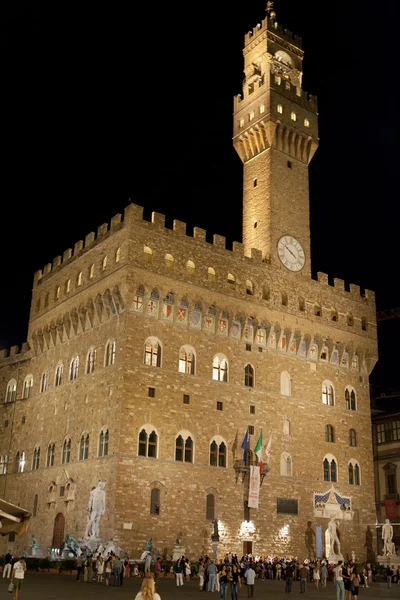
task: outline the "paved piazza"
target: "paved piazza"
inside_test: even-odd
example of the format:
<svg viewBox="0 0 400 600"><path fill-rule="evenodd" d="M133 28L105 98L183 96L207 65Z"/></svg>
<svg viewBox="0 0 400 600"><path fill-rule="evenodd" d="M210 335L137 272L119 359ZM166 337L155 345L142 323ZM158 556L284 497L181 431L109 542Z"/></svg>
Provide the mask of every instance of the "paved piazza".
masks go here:
<svg viewBox="0 0 400 600"><path fill-rule="evenodd" d="M60 574L43 574L28 572L21 595L19 600L80 600L96 598L98 600L109 598L125 598L134 599L141 586L141 579L132 578L124 581L122 588L107 587L103 584L76 582L74 575ZM157 590L161 596L161 600L173 600L177 599L188 600L205 597L219 599L219 593L201 593L198 588L198 579L192 580L181 588L177 588L173 579L165 579L161 578ZM392 589L388 589L386 583L374 583L369 589L360 589L359 600L372 599L400 598L400 585L393 585ZM256 581L255 598L263 598L267 600L277 600L286 598L284 591L284 582L267 581ZM336 600L335 588L331 582L328 586L317 591L313 586L309 586L306 597ZM12 598L11 594L6 594L8 580L0 579L0 598ZM305 598L300 593L299 581L293 585L291 600ZM244 585L240 591L239 598L247 598L247 590Z"/></svg>

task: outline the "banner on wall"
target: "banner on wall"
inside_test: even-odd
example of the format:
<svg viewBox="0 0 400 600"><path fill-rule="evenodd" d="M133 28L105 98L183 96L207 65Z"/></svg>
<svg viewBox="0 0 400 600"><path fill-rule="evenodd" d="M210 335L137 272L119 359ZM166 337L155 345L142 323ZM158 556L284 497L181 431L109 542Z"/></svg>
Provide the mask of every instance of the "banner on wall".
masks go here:
<svg viewBox="0 0 400 600"><path fill-rule="evenodd" d="M322 558L323 556L322 532L322 526L316 526L316 557L318 558Z"/></svg>
<svg viewBox="0 0 400 600"><path fill-rule="evenodd" d="M396 519L397 517L397 508L396 499L385 499L384 501L386 516L386 518L391 519Z"/></svg>
<svg viewBox="0 0 400 600"><path fill-rule="evenodd" d="M259 499L260 481L260 473L259 466L250 466L250 476L249 489L248 508L258 508Z"/></svg>

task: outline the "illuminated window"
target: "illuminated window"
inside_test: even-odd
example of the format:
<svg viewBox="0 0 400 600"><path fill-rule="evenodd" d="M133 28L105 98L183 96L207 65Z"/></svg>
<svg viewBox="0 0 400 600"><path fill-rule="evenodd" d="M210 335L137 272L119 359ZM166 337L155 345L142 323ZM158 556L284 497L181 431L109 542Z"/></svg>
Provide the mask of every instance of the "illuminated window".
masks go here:
<svg viewBox="0 0 400 600"><path fill-rule="evenodd" d="M89 374L93 372L95 368L96 358L96 349L94 348L90 348L87 355L86 366L86 374Z"/></svg>
<svg viewBox="0 0 400 600"><path fill-rule="evenodd" d="M195 373L195 356L194 349L189 346L184 346L180 349L179 358L179 372L194 375Z"/></svg>
<svg viewBox="0 0 400 600"><path fill-rule="evenodd" d="M193 441L189 434L186 438L180 434L177 437L175 441L175 460L180 462L184 462L193 463Z"/></svg>
<svg viewBox="0 0 400 600"><path fill-rule="evenodd" d="M335 459L329 455L323 460L323 475L324 481L337 482L337 464Z"/></svg>
<svg viewBox="0 0 400 600"><path fill-rule="evenodd" d="M146 246L145 245L143 250L144 254L144 257L147 262L150 263L152 262L153 254L153 253L150 247Z"/></svg>
<svg viewBox="0 0 400 600"><path fill-rule="evenodd" d="M79 272L77 278L77 287L81 286L82 284L82 272Z"/></svg>
<svg viewBox="0 0 400 600"><path fill-rule="evenodd" d="M360 485L360 470L359 465L356 460L351 460L348 465L348 483L351 485Z"/></svg>
<svg viewBox="0 0 400 600"><path fill-rule="evenodd" d="M0 456L0 475L4 475L7 473L8 457L7 455L3 455L5 456Z"/></svg>
<svg viewBox="0 0 400 600"><path fill-rule="evenodd" d="M26 461L26 456L24 452L21 453L17 452L16 459L16 469L18 473L20 473L24 472L25 465Z"/></svg>
<svg viewBox="0 0 400 600"><path fill-rule="evenodd" d="M285 81L285 88L286 90L290 90L291 89L291 85L289 81Z"/></svg>
<svg viewBox="0 0 400 600"><path fill-rule="evenodd" d="M280 85L282 80L281 77L282 76L276 75L275 76L275 83L278 85Z"/></svg>
<svg viewBox="0 0 400 600"><path fill-rule="evenodd" d="M89 279L92 279L94 277L95 267L93 263L90 267L89 272Z"/></svg>
<svg viewBox="0 0 400 600"><path fill-rule="evenodd" d="M23 388L23 398L26 399L30 397L33 385L33 379L32 375L28 375L25 379L24 381Z"/></svg>
<svg viewBox="0 0 400 600"><path fill-rule="evenodd" d="M240 119L239 123L239 127L241 128L243 127L245 123L243 118L241 119Z"/></svg>
<svg viewBox="0 0 400 600"><path fill-rule="evenodd" d="M265 111L265 105L263 104L261 105L260 106L260 114L263 114Z"/></svg>
<svg viewBox="0 0 400 600"><path fill-rule="evenodd" d="M106 345L105 352L105 359L104 363L105 367L113 365L115 363L116 349L116 342L113 340L109 340Z"/></svg>
<svg viewBox="0 0 400 600"><path fill-rule="evenodd" d="M55 292L55 300L58 300L60 296L61 290L60 286L57 286Z"/></svg>
<svg viewBox="0 0 400 600"><path fill-rule="evenodd" d="M47 391L48 390L49 376L47 372L46 372L42 374L40 391L42 392L42 393Z"/></svg>
<svg viewBox="0 0 400 600"><path fill-rule="evenodd" d="M77 356L71 360L69 374L69 380L72 381L76 379L78 375L79 363L79 357Z"/></svg>
<svg viewBox="0 0 400 600"><path fill-rule="evenodd" d="M295 112L292 111L291 114L291 120L295 121L297 120L297 116Z"/></svg>
<svg viewBox="0 0 400 600"><path fill-rule="evenodd" d="M71 286L71 282L70 279L68 279L65 284L65 293L69 293L70 291Z"/></svg>
<svg viewBox="0 0 400 600"><path fill-rule="evenodd" d="M47 467L51 467L54 465L55 451L55 443L50 443L48 446L47 450L46 465Z"/></svg>
<svg viewBox="0 0 400 600"><path fill-rule="evenodd" d="M216 275L215 271L212 267L208 267L208 281L215 281L216 277Z"/></svg>
<svg viewBox="0 0 400 600"><path fill-rule="evenodd" d="M349 410L355 411L356 409L356 396L355 391L352 387L347 387L345 391L345 401L346 409Z"/></svg>
<svg viewBox="0 0 400 600"><path fill-rule="evenodd" d="M225 442L221 441L218 445L217 440L213 440L210 445L210 466L221 467L226 467L226 455L227 454Z"/></svg>
<svg viewBox="0 0 400 600"><path fill-rule="evenodd" d="M234 283L235 285L235 278L233 274L229 273L228 274L227 279L228 283L233 285Z"/></svg>
<svg viewBox="0 0 400 600"><path fill-rule="evenodd" d="M33 471L39 469L40 461L40 447L38 447L34 449L32 463L32 469Z"/></svg>
<svg viewBox="0 0 400 600"><path fill-rule="evenodd" d="M249 295L253 295L253 285L252 281L248 280L246 280L246 294Z"/></svg>
<svg viewBox="0 0 400 600"><path fill-rule="evenodd" d="M63 444L62 451L62 464L68 464L70 461L71 445L71 441L70 439L66 439Z"/></svg>
<svg viewBox="0 0 400 600"><path fill-rule="evenodd" d="M322 400L323 404L330 406L334 406L334 389L332 385L329 381L323 383L322 388Z"/></svg>
<svg viewBox="0 0 400 600"><path fill-rule="evenodd" d="M157 457L157 449L158 437L154 429L149 435L146 429L142 429L139 435L138 454L140 456L150 457L155 458Z"/></svg>
<svg viewBox="0 0 400 600"><path fill-rule="evenodd" d="M89 434L82 434L80 441L79 454L79 460L82 461L88 459L89 447Z"/></svg>
<svg viewBox="0 0 400 600"><path fill-rule="evenodd" d="M213 380L225 382L229 381L228 380L228 362L225 356L221 354L219 354L214 357L213 362Z"/></svg>
<svg viewBox="0 0 400 600"><path fill-rule="evenodd" d="M278 104L277 107L277 111L279 114L283 114L283 106L280 104Z"/></svg>
<svg viewBox="0 0 400 600"><path fill-rule="evenodd" d="M304 126L308 128L309 126L310 128L310 123L308 119L306 117L304 120Z"/></svg>
<svg viewBox="0 0 400 600"><path fill-rule="evenodd" d="M10 402L15 400L16 398L16 381L15 379L11 379L8 383L6 392L5 401L6 402Z"/></svg>
<svg viewBox="0 0 400 600"><path fill-rule="evenodd" d="M107 266L107 256L104 256L103 260L102 261L102 270L105 270Z"/></svg>
<svg viewBox="0 0 400 600"><path fill-rule="evenodd" d="M120 260L121 254L121 248L119 248L121 247L117 248L115 255L115 261L117 264Z"/></svg>
<svg viewBox="0 0 400 600"><path fill-rule="evenodd" d="M161 367L161 345L156 338L148 338L145 344L144 359L144 364L155 367Z"/></svg>
<svg viewBox="0 0 400 600"><path fill-rule="evenodd" d="M255 112L253 111L251 111L249 115L249 120L251 121L253 120L255 116Z"/></svg>
<svg viewBox="0 0 400 600"><path fill-rule="evenodd" d="M246 387L254 388L254 368L249 364L248 363L245 367L244 372L244 383Z"/></svg>
<svg viewBox="0 0 400 600"><path fill-rule="evenodd" d="M165 257L165 266L168 268L172 268L174 264L174 259L172 255L170 254L166 254Z"/></svg>
<svg viewBox="0 0 400 600"><path fill-rule="evenodd" d="M190 275L194 274L195 270L195 265L193 261L189 260L188 262L187 260L187 271L189 275Z"/></svg>

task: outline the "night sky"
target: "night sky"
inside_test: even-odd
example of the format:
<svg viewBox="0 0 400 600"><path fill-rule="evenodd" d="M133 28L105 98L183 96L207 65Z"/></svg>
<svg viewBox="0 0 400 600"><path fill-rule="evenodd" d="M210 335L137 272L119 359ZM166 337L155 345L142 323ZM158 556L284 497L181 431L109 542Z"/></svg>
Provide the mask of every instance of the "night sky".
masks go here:
<svg viewBox="0 0 400 600"><path fill-rule="evenodd" d="M167 215L167 224L174 218L241 242L242 164L232 146L233 96L242 91L244 34L265 17L265 0L245 1L239 12L233 2L171 3L98 3L88 7L60 2L51 7L34 0L0 6L1 112L1 225L0 260L2 276L0 343L3 347L23 342L26 338L33 273L124 208L130 201L144 206L146 218L154 210ZM321 271L376 291L378 310L400 307L400 254L398 192L398 29L400 6L395 0L336 2L276 0L277 22L303 37L305 51L303 89L319 97L320 146L310 166L310 195L313 274ZM380 391L400 390L400 371L394 342L400 335L400 318L378 324L380 362L371 379Z"/></svg>

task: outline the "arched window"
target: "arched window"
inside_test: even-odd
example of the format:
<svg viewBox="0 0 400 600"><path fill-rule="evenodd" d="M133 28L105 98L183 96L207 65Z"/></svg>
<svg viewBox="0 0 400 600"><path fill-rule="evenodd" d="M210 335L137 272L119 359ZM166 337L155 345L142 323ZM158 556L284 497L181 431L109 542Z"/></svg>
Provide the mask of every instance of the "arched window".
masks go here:
<svg viewBox="0 0 400 600"><path fill-rule="evenodd" d="M157 488L152 488L151 493L150 514L160 515L160 490Z"/></svg>
<svg viewBox="0 0 400 600"><path fill-rule="evenodd" d="M23 398L26 399L30 397L32 388L33 386L33 376L31 375L27 375L24 381L23 388Z"/></svg>
<svg viewBox="0 0 400 600"><path fill-rule="evenodd" d="M326 455L323 462L323 473L324 481L337 482L337 466L336 459L331 455Z"/></svg>
<svg viewBox="0 0 400 600"><path fill-rule="evenodd" d="M108 340L105 350L105 367L110 366L114 364L115 363L116 349L116 344L115 340Z"/></svg>
<svg viewBox="0 0 400 600"><path fill-rule="evenodd" d="M215 496L212 494L207 494L206 499L206 519L209 520L214 520L215 516Z"/></svg>
<svg viewBox="0 0 400 600"><path fill-rule="evenodd" d="M96 265L92 264L89 269L89 279L92 279L94 276L95 270L95 266Z"/></svg>
<svg viewBox="0 0 400 600"><path fill-rule="evenodd" d="M166 254L165 257L165 266L170 269L172 269L174 264L174 257L170 254Z"/></svg>
<svg viewBox="0 0 400 600"><path fill-rule="evenodd" d="M44 308L47 308L49 303L49 295L50 295L48 291L45 296L44 303Z"/></svg>
<svg viewBox="0 0 400 600"><path fill-rule="evenodd" d="M72 280L68 279L65 284L65 293L69 293L71 288L71 281Z"/></svg>
<svg viewBox="0 0 400 600"><path fill-rule="evenodd" d="M228 272L227 281L228 283L232 285L235 284L235 278L233 274L229 273Z"/></svg>
<svg viewBox="0 0 400 600"><path fill-rule="evenodd" d="M138 455L141 456L156 458L157 457L157 453L158 437L156 431L152 430L151 426L146 427L148 428L144 428L140 431L139 438L138 451Z"/></svg>
<svg viewBox="0 0 400 600"><path fill-rule="evenodd" d="M216 437L211 441L210 448L210 465L217 467L226 467L226 457L227 453L226 448L227 448L225 442L220 438Z"/></svg>
<svg viewBox="0 0 400 600"><path fill-rule="evenodd" d="M46 372L42 374L41 381L41 388L40 388L42 393L47 391L48 390L49 378L49 374Z"/></svg>
<svg viewBox="0 0 400 600"><path fill-rule="evenodd" d="M208 267L208 281L215 281L216 279L216 274L214 268L210 267Z"/></svg>
<svg viewBox="0 0 400 600"><path fill-rule="evenodd" d="M323 404L330 406L334 406L334 390L333 386L330 381L325 381L322 385L322 400Z"/></svg>
<svg viewBox="0 0 400 600"><path fill-rule="evenodd" d="M96 350L94 347L90 348L87 355L86 366L86 374L89 374L93 372L95 368L96 358Z"/></svg>
<svg viewBox="0 0 400 600"><path fill-rule="evenodd" d="M62 464L67 464L70 462L71 444L71 440L69 439L65 439L63 444L62 451Z"/></svg>
<svg viewBox="0 0 400 600"><path fill-rule="evenodd" d="M46 465L47 467L51 467L54 465L55 451L55 443L51 442L48 446L47 450Z"/></svg>
<svg viewBox="0 0 400 600"><path fill-rule="evenodd" d="M326 425L325 428L325 441L333 443L335 441L334 438L334 429L332 425Z"/></svg>
<svg viewBox="0 0 400 600"><path fill-rule="evenodd" d="M195 264L193 261L189 260L186 265L187 269L187 273L190 275L193 275L195 271Z"/></svg>
<svg viewBox="0 0 400 600"><path fill-rule="evenodd" d="M351 485L360 485L360 470L358 462L354 460L350 460L348 466L348 483Z"/></svg>
<svg viewBox="0 0 400 600"><path fill-rule="evenodd" d="M349 445L353 447L356 447L357 443L356 432L354 429L350 429L349 432Z"/></svg>
<svg viewBox="0 0 400 600"><path fill-rule="evenodd" d="M60 363L56 366L55 375L55 379L54 383L55 387L57 387L61 385L62 381L63 366L62 363Z"/></svg>
<svg viewBox="0 0 400 600"><path fill-rule="evenodd" d="M254 386L254 369L252 365L247 363L244 369L244 383L246 387L253 388Z"/></svg>
<svg viewBox="0 0 400 600"><path fill-rule="evenodd" d="M362 331L367 331L367 321L365 317L362 317L361 320L361 327Z"/></svg>
<svg viewBox="0 0 400 600"><path fill-rule="evenodd" d="M332 307L330 312L331 318L332 321L337 322L338 320L338 316L337 311L336 309Z"/></svg>
<svg viewBox="0 0 400 600"><path fill-rule="evenodd" d="M288 396L292 395L291 394L291 379L289 374L285 371L281 373L280 378L280 391L281 395Z"/></svg>
<svg viewBox="0 0 400 600"><path fill-rule="evenodd" d="M102 429L100 433L99 440L99 457L103 457L108 455L109 433L108 429Z"/></svg>
<svg viewBox="0 0 400 600"><path fill-rule="evenodd" d="M79 364L79 357L77 356L71 360L69 374L69 381L73 381L77 378L78 374Z"/></svg>
<svg viewBox="0 0 400 600"><path fill-rule="evenodd" d="M281 455L280 466L280 472L281 476L288 476L288 477L292 476L292 461L291 457L287 452L283 452Z"/></svg>
<svg viewBox="0 0 400 600"><path fill-rule="evenodd" d="M10 402L15 400L16 398L16 379L12 379L8 382L7 386L5 400L6 402Z"/></svg>
<svg viewBox="0 0 400 600"><path fill-rule="evenodd" d="M144 364L149 366L160 367L161 365L161 345L157 338L148 338L145 343Z"/></svg>
<svg viewBox="0 0 400 600"><path fill-rule="evenodd" d="M194 375L195 373L195 354L194 349L190 346L184 346L180 349L179 358L179 372Z"/></svg>
<svg viewBox="0 0 400 600"><path fill-rule="evenodd" d="M36 447L34 450L33 454L32 465L32 470L36 470L39 469L40 461L40 447Z"/></svg>
<svg viewBox="0 0 400 600"><path fill-rule="evenodd" d="M102 262L102 270L105 270L107 266L107 256L104 256Z"/></svg>
<svg viewBox="0 0 400 600"><path fill-rule="evenodd" d="M82 285L82 272L79 272L77 276L77 283L76 281L77 287L78 287Z"/></svg>
<svg viewBox="0 0 400 600"><path fill-rule="evenodd" d="M184 462L193 463L193 441L190 435L186 432L182 432L176 437L175 444L175 460L180 462Z"/></svg>
<svg viewBox="0 0 400 600"><path fill-rule="evenodd" d="M18 473L20 473L24 472L25 465L26 461L26 457L24 452L21 453L17 452L16 459L16 469Z"/></svg>
<svg viewBox="0 0 400 600"><path fill-rule="evenodd" d="M216 354L213 360L213 380L225 382L229 381L228 380L228 362L225 356L221 354Z"/></svg>
<svg viewBox="0 0 400 600"><path fill-rule="evenodd" d="M121 249L122 248L118 247L115 253L115 263L118 263L120 261L121 253Z"/></svg>
<svg viewBox="0 0 400 600"><path fill-rule="evenodd" d="M145 262L151 263L152 262L153 254L152 250L150 247L146 246L144 246L143 250Z"/></svg>
<svg viewBox="0 0 400 600"><path fill-rule="evenodd" d="M249 295L253 295L253 284L251 280L246 280L246 294Z"/></svg>
<svg viewBox="0 0 400 600"><path fill-rule="evenodd" d="M7 473L8 457L7 455L3 455L5 456L0 456L0 475L3 475Z"/></svg>
<svg viewBox="0 0 400 600"><path fill-rule="evenodd" d="M33 508L32 515L34 518L37 514L38 500L38 495L36 494L35 493L34 497Z"/></svg>
<svg viewBox="0 0 400 600"><path fill-rule="evenodd" d="M345 399L346 409L355 411L356 409L356 396L355 391L352 387L348 386L345 390Z"/></svg>
<svg viewBox="0 0 400 600"><path fill-rule="evenodd" d="M80 440L79 455L79 460L82 461L88 459L89 447L89 434L87 433L83 433Z"/></svg>
<svg viewBox="0 0 400 600"><path fill-rule="evenodd" d="M59 299L60 297L61 290L60 286L57 286L55 290L54 299L55 301Z"/></svg>

